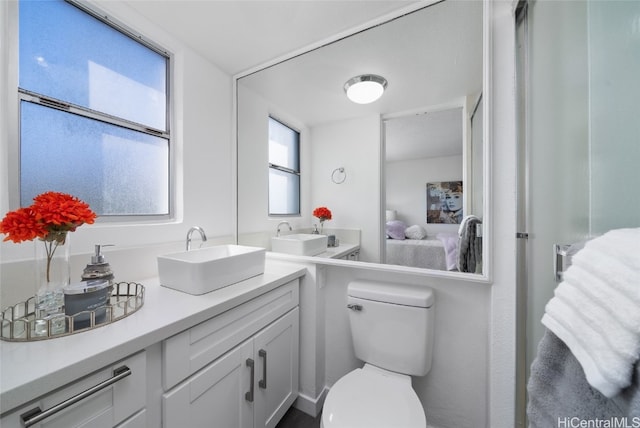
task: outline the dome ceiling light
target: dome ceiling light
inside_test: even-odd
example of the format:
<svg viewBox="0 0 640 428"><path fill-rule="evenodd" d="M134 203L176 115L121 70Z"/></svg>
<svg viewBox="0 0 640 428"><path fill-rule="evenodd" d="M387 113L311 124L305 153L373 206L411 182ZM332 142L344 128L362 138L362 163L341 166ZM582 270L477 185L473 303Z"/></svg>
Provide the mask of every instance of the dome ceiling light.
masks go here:
<svg viewBox="0 0 640 428"><path fill-rule="evenodd" d="M346 95L352 102L360 104L366 104L374 102L381 97L387 85L387 80L381 76L370 74L366 74L351 78L345 83L344 88Z"/></svg>

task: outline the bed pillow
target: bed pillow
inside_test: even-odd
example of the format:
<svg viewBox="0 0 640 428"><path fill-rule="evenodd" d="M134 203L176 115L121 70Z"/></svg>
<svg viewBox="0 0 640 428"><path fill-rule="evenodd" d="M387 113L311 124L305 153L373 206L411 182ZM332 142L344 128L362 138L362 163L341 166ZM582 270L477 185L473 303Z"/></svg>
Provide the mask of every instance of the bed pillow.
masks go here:
<svg viewBox="0 0 640 428"><path fill-rule="evenodd" d="M414 225L407 227L405 231L405 236L407 239L411 239L420 240L424 239L427 235L426 231L422 226L418 225Z"/></svg>
<svg viewBox="0 0 640 428"><path fill-rule="evenodd" d="M386 223L386 233L391 239L404 240L405 236L406 225L403 221L395 220L394 221L390 221Z"/></svg>

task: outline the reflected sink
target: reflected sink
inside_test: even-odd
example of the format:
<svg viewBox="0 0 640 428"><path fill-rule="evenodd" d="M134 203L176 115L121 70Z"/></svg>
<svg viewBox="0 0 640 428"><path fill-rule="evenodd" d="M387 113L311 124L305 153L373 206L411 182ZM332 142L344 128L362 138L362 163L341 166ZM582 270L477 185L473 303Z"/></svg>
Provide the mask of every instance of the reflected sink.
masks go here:
<svg viewBox="0 0 640 428"><path fill-rule="evenodd" d="M264 273L265 259L265 249L263 248L235 245L218 245L193 250L169 254L157 257L160 284L165 287L170 288L190 294L197 295L204 294L242 281Z"/></svg>
<svg viewBox="0 0 640 428"><path fill-rule="evenodd" d="M277 252L295 255L310 256L314 256L327 250L327 235L307 234L290 234L271 238L272 250L273 252Z"/></svg>

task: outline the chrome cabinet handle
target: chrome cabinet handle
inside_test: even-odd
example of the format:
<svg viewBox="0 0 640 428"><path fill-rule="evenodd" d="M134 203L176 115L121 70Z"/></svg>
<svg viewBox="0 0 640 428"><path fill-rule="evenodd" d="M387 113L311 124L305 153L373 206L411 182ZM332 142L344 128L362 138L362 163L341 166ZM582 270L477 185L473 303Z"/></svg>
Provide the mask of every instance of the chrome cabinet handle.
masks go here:
<svg viewBox="0 0 640 428"><path fill-rule="evenodd" d="M94 386L48 409L44 411L37 407L21 415L22 420L25 428L32 426L74 404L107 387L132 374L131 369L126 366L122 366L113 370L113 376L109 379Z"/></svg>
<svg viewBox="0 0 640 428"><path fill-rule="evenodd" d="M246 360L246 366L250 368L251 369L250 380L250 391L245 393L245 399L249 402L253 402L254 398L254 381L255 369L254 360L250 358Z"/></svg>
<svg viewBox="0 0 640 428"><path fill-rule="evenodd" d="M259 357L263 358L263 379L259 381L259 387L265 389L267 388L267 353L264 349L260 349L258 353Z"/></svg>

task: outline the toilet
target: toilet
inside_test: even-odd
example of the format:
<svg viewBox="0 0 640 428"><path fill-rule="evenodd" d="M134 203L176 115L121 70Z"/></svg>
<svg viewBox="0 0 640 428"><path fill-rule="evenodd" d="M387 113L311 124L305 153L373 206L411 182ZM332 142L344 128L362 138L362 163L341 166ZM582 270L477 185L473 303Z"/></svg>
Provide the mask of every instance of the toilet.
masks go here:
<svg viewBox="0 0 640 428"><path fill-rule="evenodd" d="M355 369L338 380L328 392L323 408L321 428L426 428L425 412L417 395L412 388L410 376L425 376L431 368L434 324L433 291L426 287L358 280L349 283L347 304L353 343L356 357L365 362L364 367Z"/></svg>

